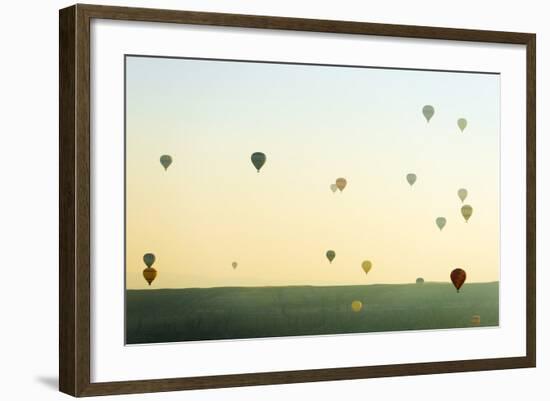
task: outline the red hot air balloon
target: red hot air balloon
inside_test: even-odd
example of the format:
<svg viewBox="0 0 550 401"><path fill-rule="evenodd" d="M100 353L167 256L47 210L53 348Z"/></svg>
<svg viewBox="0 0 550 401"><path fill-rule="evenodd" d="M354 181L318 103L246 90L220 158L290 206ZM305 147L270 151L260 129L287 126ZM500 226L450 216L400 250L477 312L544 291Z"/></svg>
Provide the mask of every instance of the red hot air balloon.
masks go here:
<svg viewBox="0 0 550 401"><path fill-rule="evenodd" d="M452 271L450 275L451 280L453 284L457 290L457 294L464 283L466 279L466 273L463 269L457 268Z"/></svg>

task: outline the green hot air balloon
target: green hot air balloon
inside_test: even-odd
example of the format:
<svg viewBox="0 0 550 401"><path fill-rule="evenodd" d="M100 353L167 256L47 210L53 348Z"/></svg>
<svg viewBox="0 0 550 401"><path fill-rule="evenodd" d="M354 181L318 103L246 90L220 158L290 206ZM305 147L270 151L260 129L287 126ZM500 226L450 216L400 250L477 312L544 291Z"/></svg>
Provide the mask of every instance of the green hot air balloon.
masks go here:
<svg viewBox="0 0 550 401"><path fill-rule="evenodd" d="M457 120L457 124L461 131L462 132L463 132L467 125L467 120L465 118L461 118Z"/></svg>
<svg viewBox="0 0 550 401"><path fill-rule="evenodd" d="M326 252L326 256L331 264L335 257L336 256L335 251L331 250L329 250Z"/></svg>
<svg viewBox="0 0 550 401"><path fill-rule="evenodd" d="M143 257L143 260L147 267L150 268L151 268L156 259L154 254L150 253L146 253Z"/></svg>
<svg viewBox="0 0 550 401"><path fill-rule="evenodd" d="M238 263L234 261L233 263L232 261L232 265L233 269L236 269L238 265Z"/></svg>
<svg viewBox="0 0 550 401"><path fill-rule="evenodd" d="M416 279L416 284L420 285L424 284L425 280L421 277L420 277Z"/></svg>
<svg viewBox="0 0 550 401"><path fill-rule="evenodd" d="M438 217L437 219L436 217L436 224L440 230L442 230L446 224L446 218L442 217Z"/></svg>
<svg viewBox="0 0 550 401"><path fill-rule="evenodd" d="M165 171L166 171L168 167L172 164L172 157L169 155L162 155L160 158L160 162L163 167L164 167Z"/></svg>
<svg viewBox="0 0 550 401"><path fill-rule="evenodd" d="M337 185L334 183L330 185L330 188L333 193L335 193L338 189Z"/></svg>
<svg viewBox="0 0 550 401"><path fill-rule="evenodd" d="M473 210L472 206L468 205L464 205L461 209L461 212L465 220L465 222L469 222L468 221L472 215L473 211Z"/></svg>
<svg viewBox="0 0 550 401"><path fill-rule="evenodd" d="M468 194L468 191L466 189L462 188L460 189L459 189L457 193L460 200L461 200L463 203L466 198Z"/></svg>
<svg viewBox="0 0 550 401"><path fill-rule="evenodd" d="M413 185L416 181L417 177L416 174L412 173L410 173L406 175L406 179L410 186L414 186Z"/></svg>
<svg viewBox="0 0 550 401"><path fill-rule="evenodd" d="M252 163L257 170L259 174L260 170L265 163L266 159L266 155L260 152L256 152L251 155L251 159Z"/></svg>
<svg viewBox="0 0 550 401"><path fill-rule="evenodd" d="M435 112L434 107L430 105L425 105L422 110L422 112L428 123L429 123Z"/></svg>

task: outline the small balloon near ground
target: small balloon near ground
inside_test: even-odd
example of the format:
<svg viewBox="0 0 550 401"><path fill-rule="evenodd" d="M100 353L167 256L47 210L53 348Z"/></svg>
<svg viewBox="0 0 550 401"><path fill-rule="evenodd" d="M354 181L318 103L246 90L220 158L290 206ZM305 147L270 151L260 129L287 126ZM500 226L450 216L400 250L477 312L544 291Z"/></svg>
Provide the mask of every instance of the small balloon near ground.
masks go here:
<svg viewBox="0 0 550 401"><path fill-rule="evenodd" d="M351 303L351 307L354 312L360 312L362 310L363 306L362 302L357 300L356 300Z"/></svg>
<svg viewBox="0 0 550 401"><path fill-rule="evenodd" d="M452 271L450 275L451 281L456 289L458 294L460 289L464 283L466 279L466 273L463 269L459 268L457 268Z"/></svg>
<svg viewBox="0 0 550 401"><path fill-rule="evenodd" d="M420 285L423 284L425 283L423 282L425 282L423 278L420 277L416 279L416 284Z"/></svg>

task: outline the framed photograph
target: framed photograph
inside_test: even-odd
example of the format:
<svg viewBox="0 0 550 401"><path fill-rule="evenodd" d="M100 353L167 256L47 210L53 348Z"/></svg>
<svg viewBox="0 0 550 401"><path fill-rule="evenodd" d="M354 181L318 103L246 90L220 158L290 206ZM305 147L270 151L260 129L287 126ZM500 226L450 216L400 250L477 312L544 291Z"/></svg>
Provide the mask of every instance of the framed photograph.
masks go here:
<svg viewBox="0 0 550 401"><path fill-rule="evenodd" d="M60 390L74 396L84 396L535 367L535 34L260 16L80 5L60 10Z"/></svg>

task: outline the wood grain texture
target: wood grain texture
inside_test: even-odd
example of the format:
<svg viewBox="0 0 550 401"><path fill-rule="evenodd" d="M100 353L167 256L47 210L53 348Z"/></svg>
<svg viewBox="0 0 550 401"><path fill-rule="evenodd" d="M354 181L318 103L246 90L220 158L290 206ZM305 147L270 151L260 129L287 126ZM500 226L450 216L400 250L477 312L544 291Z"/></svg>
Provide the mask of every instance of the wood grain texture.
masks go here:
<svg viewBox="0 0 550 401"><path fill-rule="evenodd" d="M59 114L60 133L59 142L60 158L59 173L60 187L59 202L60 230L59 239L60 267L59 311L60 391L75 396L83 396L164 391L351 379L534 367L536 362L536 148L536 39L534 34L384 24L246 15L87 5L79 5L60 10L59 20L60 38ZM527 304L526 345L527 353L525 357L341 368L196 377L97 383L90 383L90 106L90 18L268 29L447 40L518 44L526 46L527 86L527 213L526 274Z"/></svg>

